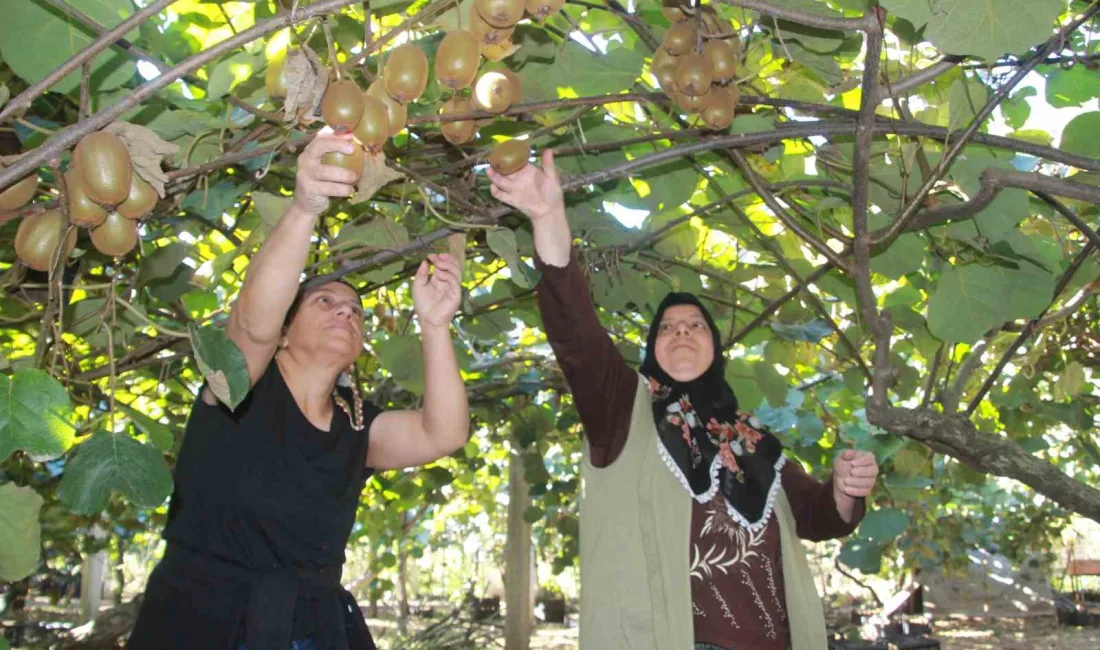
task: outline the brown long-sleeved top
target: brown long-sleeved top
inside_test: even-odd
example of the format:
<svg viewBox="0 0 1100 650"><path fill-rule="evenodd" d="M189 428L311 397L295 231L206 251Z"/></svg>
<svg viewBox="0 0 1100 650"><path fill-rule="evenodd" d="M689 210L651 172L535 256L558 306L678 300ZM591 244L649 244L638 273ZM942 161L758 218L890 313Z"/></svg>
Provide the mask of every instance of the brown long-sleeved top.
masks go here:
<svg viewBox="0 0 1100 650"><path fill-rule="evenodd" d="M765 527L753 533L739 525L727 512L721 494L705 504L692 500L689 561L695 641L735 650L786 650L789 646L789 624L786 613L778 525L773 515ZM553 267L536 258L536 264L543 276L538 287L538 300L547 336L568 384L585 431L593 464L598 467L610 466L625 447L638 380L637 372L628 366L598 320L587 283L574 251L566 267ZM796 461L784 463L780 479L796 519L797 531L800 538L817 541L850 535L862 518L864 509L861 499L851 523L844 522L837 511L831 480L823 483L808 475Z"/></svg>

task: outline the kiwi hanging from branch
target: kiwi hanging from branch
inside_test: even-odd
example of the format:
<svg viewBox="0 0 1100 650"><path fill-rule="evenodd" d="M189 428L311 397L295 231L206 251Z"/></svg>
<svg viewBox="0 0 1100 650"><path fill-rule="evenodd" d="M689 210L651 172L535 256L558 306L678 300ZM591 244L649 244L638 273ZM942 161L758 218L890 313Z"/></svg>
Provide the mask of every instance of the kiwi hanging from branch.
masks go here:
<svg viewBox="0 0 1100 650"><path fill-rule="evenodd" d="M18 181L8 188L0 192L0 211L5 211L17 209L25 205L33 198L38 186L38 178L36 174L31 174Z"/></svg>
<svg viewBox="0 0 1100 650"><path fill-rule="evenodd" d="M59 210L49 210L41 213L29 215L22 219L15 236L14 246L17 257L25 264L36 271L47 272L51 270L55 254L59 254L61 241L61 227L63 217ZM76 244L76 229L70 229L64 241L63 248L60 253L66 259Z"/></svg>
<svg viewBox="0 0 1100 650"><path fill-rule="evenodd" d="M453 91L468 88L476 77L479 63L481 46L478 40L470 31L463 29L450 32L442 40L438 48L435 61L435 67L436 77L443 86Z"/></svg>
<svg viewBox="0 0 1100 650"><path fill-rule="evenodd" d="M413 43L407 43L394 49L386 62L383 74L383 81L386 92L394 99L403 104L416 100L425 90L429 71L427 58L422 50Z"/></svg>
<svg viewBox="0 0 1100 650"><path fill-rule="evenodd" d="M363 173L365 158L365 151L359 146L354 146L352 154L347 154L337 151L333 151L326 154L322 157L322 164L337 166L355 173L356 179L352 182L357 184Z"/></svg>
<svg viewBox="0 0 1100 650"><path fill-rule="evenodd" d="M405 128L407 120L407 107L403 104L394 99L386 92L382 78L376 78L370 85L365 94L374 97L381 101L386 108L387 114L387 121L390 131L390 137L396 136L399 132Z"/></svg>
<svg viewBox="0 0 1100 650"><path fill-rule="evenodd" d="M71 169L64 174L69 206L69 213L70 223L77 226L92 227L98 226L106 220L108 214L107 210L88 196L83 186L83 181L81 177L76 171Z"/></svg>
<svg viewBox="0 0 1100 650"><path fill-rule="evenodd" d="M353 132L355 139L363 146L367 153L378 154L391 134L391 128L389 124L387 107L381 100L371 95L363 94L363 108L360 119Z"/></svg>
<svg viewBox="0 0 1100 650"><path fill-rule="evenodd" d="M73 153L73 167L81 177L85 191L92 200L110 209L125 200L129 193L132 176L132 166L129 152L119 137L106 131L98 131L87 135L78 143Z"/></svg>
<svg viewBox="0 0 1100 650"><path fill-rule="evenodd" d="M477 125L475 121L471 120L441 122L441 131L445 139L452 144L459 145L466 144L475 138L477 130ZM474 112L473 102L467 97L452 96L441 108L440 116L462 115Z"/></svg>
<svg viewBox="0 0 1100 650"><path fill-rule="evenodd" d="M321 110L324 121L329 126L338 134L344 134L352 131L358 124L363 111L363 102L362 91L354 81L349 79L345 79L328 85L321 102Z"/></svg>

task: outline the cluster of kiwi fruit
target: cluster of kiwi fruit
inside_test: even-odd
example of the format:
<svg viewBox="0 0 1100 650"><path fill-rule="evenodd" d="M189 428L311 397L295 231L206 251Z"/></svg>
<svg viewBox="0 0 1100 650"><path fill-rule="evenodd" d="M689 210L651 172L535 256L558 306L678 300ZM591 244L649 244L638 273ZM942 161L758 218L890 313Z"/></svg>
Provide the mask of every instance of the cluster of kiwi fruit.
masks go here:
<svg viewBox="0 0 1100 650"><path fill-rule="evenodd" d="M684 0L664 0L662 11L672 23L652 60L651 69L664 93L673 100L682 112L699 115L703 123L709 128L717 130L728 128L734 119L736 107L740 99L740 93L735 81L740 55L740 40L709 5L697 5L694 9Z"/></svg>
<svg viewBox="0 0 1100 650"><path fill-rule="evenodd" d="M134 173L129 152L119 137L105 130L86 135L76 146L70 167L64 174L70 224L89 228L92 245L103 254L114 257L127 254L136 246L138 239L138 225L154 208L159 198L156 190L138 175ZM16 233L15 250L18 258L31 268L40 271L48 271L60 246L62 214L57 208L24 217ZM33 195L38 180L32 176L9 189L4 196L26 185L31 188L27 200ZM72 229L66 239L61 254L67 257L76 244L76 231Z"/></svg>

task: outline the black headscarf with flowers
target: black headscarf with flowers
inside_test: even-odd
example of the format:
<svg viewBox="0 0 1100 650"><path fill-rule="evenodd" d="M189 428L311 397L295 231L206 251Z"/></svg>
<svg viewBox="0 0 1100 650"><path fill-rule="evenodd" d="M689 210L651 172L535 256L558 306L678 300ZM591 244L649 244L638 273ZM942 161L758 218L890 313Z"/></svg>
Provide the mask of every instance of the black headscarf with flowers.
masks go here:
<svg viewBox="0 0 1100 650"><path fill-rule="evenodd" d="M652 402L652 410L665 462L692 496L701 503L709 502L719 491L725 498L730 515L745 527L754 528L766 524L778 483L778 472L782 465L782 443L746 413L739 411L737 398L724 377L725 360L717 327L710 313L692 293L671 292L660 305L649 329L645 358L640 371L648 379ZM715 352L711 365L696 379L686 382L676 381L662 369L656 360L655 347L665 310L675 305L691 305L697 307L705 319L711 334Z"/></svg>

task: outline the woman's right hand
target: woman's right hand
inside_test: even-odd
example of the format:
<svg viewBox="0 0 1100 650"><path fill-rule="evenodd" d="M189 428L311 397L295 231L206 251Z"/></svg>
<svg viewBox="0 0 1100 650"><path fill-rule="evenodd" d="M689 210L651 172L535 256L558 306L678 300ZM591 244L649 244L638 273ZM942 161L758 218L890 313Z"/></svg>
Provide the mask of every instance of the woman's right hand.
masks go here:
<svg viewBox="0 0 1100 650"><path fill-rule="evenodd" d="M316 218L328 208L330 197L344 198L352 195L356 190L354 184L356 176L353 172L339 167L322 163L323 156L331 152L352 153L357 145L350 136L335 136L326 126L310 144L299 154L293 205L305 214Z"/></svg>
<svg viewBox="0 0 1100 650"><path fill-rule="evenodd" d="M490 168L487 173L492 183L491 192L494 197L520 211L534 223L558 216L565 220L563 193L554 163L553 149L545 149L542 154L542 168L528 164L513 174L503 175Z"/></svg>

